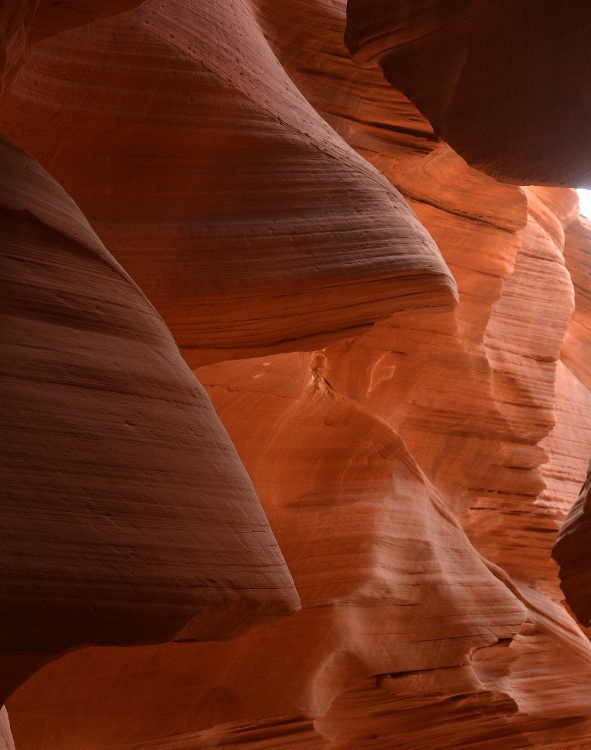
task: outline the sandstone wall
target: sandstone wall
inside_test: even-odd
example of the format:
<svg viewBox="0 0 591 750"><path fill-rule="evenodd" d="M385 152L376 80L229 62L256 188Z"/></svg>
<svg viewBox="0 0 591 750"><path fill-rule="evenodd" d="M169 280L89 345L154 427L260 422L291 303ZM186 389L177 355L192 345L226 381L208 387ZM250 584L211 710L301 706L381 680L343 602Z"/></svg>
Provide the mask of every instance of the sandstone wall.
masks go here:
<svg viewBox="0 0 591 750"><path fill-rule="evenodd" d="M0 217L2 221L4 476L0 684L9 709L0 715L0 743L23 750L192 750L214 748L321 750L591 748L591 676L588 481L575 507L591 453L590 295L591 225L579 212L574 186L587 180L589 156L580 92L590 75L564 71L573 59L583 68L588 10L576 1L564 17L540 12L520 47L531 3L519 1L512 21L498 3L477 0L454 14L449 5L330 0L157 0L146 3L26 3L3 16L6 86L0 111Z"/></svg>

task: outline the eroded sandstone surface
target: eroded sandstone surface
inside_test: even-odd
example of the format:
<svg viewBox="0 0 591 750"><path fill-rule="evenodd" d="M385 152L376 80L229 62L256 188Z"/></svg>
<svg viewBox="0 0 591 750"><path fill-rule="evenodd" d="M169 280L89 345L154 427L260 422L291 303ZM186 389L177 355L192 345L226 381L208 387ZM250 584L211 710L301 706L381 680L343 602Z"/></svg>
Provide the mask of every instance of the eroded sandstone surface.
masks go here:
<svg viewBox="0 0 591 750"><path fill-rule="evenodd" d="M340 138L301 94L274 56L246 0L200 3L176 0L169 3L150 3L137 11L67 33L38 46L4 104L1 128L41 161L75 198L101 238L159 310L192 366L230 358L313 348L365 329L396 311L433 306L450 309L456 304L454 283L434 243L392 184ZM40 138L37 122L46 123Z"/></svg>
<svg viewBox="0 0 591 750"><path fill-rule="evenodd" d="M591 186L591 160L588 149L589 121L588 73L591 57L588 41L591 25L591 9L585 0L541 4L533 0L516 0L509 5L501 0L467 0L463 3L439 0L417 3L410 0L348 0L346 44L362 65L380 66L389 81L413 101L440 137L446 140L469 164L499 179L520 184Z"/></svg>
<svg viewBox="0 0 591 750"><path fill-rule="evenodd" d="M205 393L181 358L170 334L139 288L109 254L65 191L27 154L2 137L0 163L5 181L0 188L2 232L2 399L4 472L1 653L6 656L53 655L91 643L129 645L189 637L229 637L266 617L281 616L297 607L297 594L251 484Z"/></svg>
<svg viewBox="0 0 591 750"><path fill-rule="evenodd" d="M590 157L579 94L590 83L583 51L589 11L577 2L565 15L537 14L525 40L520 35L532 3L518 1L512 22L497 2L411 4L361 0L180 0L14 3L1 16L5 90L0 106L0 216L2 223L3 528L0 645L0 750L391 750L591 749L591 551L591 502L586 474L591 451L591 224L579 211L573 187L587 179Z"/></svg>

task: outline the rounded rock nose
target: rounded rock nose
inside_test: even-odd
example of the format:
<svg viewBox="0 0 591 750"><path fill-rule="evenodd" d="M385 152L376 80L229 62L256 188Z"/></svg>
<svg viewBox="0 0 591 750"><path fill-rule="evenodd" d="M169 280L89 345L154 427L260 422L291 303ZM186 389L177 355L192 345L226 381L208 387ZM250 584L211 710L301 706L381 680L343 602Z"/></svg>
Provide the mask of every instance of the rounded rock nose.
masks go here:
<svg viewBox="0 0 591 750"><path fill-rule="evenodd" d="M435 132L472 166L501 181L518 184L583 187L591 185L591 159L588 146L591 103L588 93L591 83L591 54L588 37L591 20L591 8L585 0L570 1L567 12L561 4L521 0L511 4L478 0L468 3L452 3L446 0L418 3L407 0L348 0L346 43L361 63L379 63L388 82L404 93L430 122Z"/></svg>
<svg viewBox="0 0 591 750"><path fill-rule="evenodd" d="M0 138L1 314L2 496L1 522L3 527L0 654L49 654L92 644L128 645L161 642L174 638L192 621L187 638L220 640L297 609L299 597L249 478L203 389L183 361L169 331L142 292L104 248L72 200L32 157Z"/></svg>
<svg viewBox="0 0 591 750"><path fill-rule="evenodd" d="M305 100L273 54L247 3L234 0L224 3L175 1L149 4L130 13L59 35L36 46L19 80L4 99L0 128L37 158L77 201L102 240L140 286L166 322L191 367L226 359L249 358L275 352L312 350L367 330L377 321L401 312L454 308L458 289L435 244L400 194L377 170L350 148ZM225 28L226 43L218 44L219 28Z"/></svg>

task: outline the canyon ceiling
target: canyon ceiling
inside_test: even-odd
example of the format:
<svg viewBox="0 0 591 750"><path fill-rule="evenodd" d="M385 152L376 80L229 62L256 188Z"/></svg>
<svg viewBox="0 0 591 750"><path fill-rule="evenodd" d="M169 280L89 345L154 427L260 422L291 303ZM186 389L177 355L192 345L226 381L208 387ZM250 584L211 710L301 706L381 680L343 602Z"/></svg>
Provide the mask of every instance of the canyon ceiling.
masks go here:
<svg viewBox="0 0 591 750"><path fill-rule="evenodd" d="M2 0L0 11L0 273L2 447L0 689L0 750L451 750L591 750L591 438L591 221L580 215L576 187L591 187L591 4L578 0L539 4L531 0L149 0Z"/></svg>

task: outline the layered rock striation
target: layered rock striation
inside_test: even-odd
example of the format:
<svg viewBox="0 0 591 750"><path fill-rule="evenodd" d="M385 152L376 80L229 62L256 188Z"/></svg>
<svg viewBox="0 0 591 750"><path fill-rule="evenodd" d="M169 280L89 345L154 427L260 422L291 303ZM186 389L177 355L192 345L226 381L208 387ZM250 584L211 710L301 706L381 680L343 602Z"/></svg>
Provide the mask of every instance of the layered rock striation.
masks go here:
<svg viewBox="0 0 591 750"><path fill-rule="evenodd" d="M361 64L380 66L389 82L406 95L430 122L438 136L445 140L471 165L500 180L522 184L591 187L591 163L588 151L588 72L591 61L587 41L591 24L591 10L583 0L576 0L564 6L553 4L541 6L533 0L518 0L509 6L499 0L474 0L458 3L435 0L417 5L410 0L348 0L346 41L349 49Z"/></svg>
<svg viewBox="0 0 591 750"><path fill-rule="evenodd" d="M205 393L181 358L168 330L139 288L102 245L71 198L28 154L1 138L2 299L3 545L2 624L0 628L0 654L9 658L4 674L11 692L19 659L27 665L35 654L41 661L73 648L95 644L128 645L182 639L230 637L256 623L287 614L297 608L297 594L251 484Z"/></svg>
<svg viewBox="0 0 591 750"><path fill-rule="evenodd" d="M582 45L589 14L575 2L569 15L542 9L527 26L529 2L514 3L515 18L492 3L411 5L357 0L227 0L216 2L158 1L39 42L1 104L0 127L12 140L0 141L6 409L5 567L0 673L17 750L172 750L221 748L319 750L591 749L591 668L587 482L576 504L591 452L591 378L588 371L591 229L571 188L589 173L584 131L572 118L584 80L556 82ZM0 741L13 750L6 711L2 711ZM48 14L65 30L72 5Z"/></svg>
<svg viewBox="0 0 591 750"><path fill-rule="evenodd" d="M589 283L591 240L591 221L582 216L570 224L566 233L565 256L574 284L576 300L576 307L563 343L562 360L587 390L591 385L587 354L590 340L589 319ZM579 496L562 527L552 554L560 566L561 584L568 603L583 626L588 627L591 619L591 593L589 575L589 473Z"/></svg>
<svg viewBox="0 0 591 750"><path fill-rule="evenodd" d="M69 0L57 3L50 0L5 0L0 9L0 94L4 93L11 85L30 52L32 44L65 30L93 22L97 20L128 11L142 4L146 0Z"/></svg>
<svg viewBox="0 0 591 750"><path fill-rule="evenodd" d="M364 330L394 312L432 307L451 309L456 303L455 285L433 242L395 188L336 134L306 101L274 56L247 1L199 4L175 0L169 4L152 3L135 12L62 35L37 46L22 76L5 98L0 127L37 158L75 198L100 237L146 293L167 322L191 367L222 359L315 348ZM45 122L42 135L36 123Z"/></svg>

